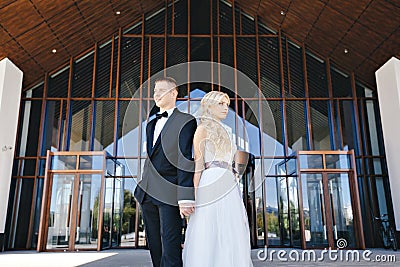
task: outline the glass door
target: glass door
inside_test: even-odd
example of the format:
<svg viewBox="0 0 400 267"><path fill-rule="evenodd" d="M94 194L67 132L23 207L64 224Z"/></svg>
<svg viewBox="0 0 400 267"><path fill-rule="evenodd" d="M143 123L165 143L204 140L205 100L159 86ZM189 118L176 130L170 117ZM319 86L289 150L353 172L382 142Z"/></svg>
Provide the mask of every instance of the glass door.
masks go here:
<svg viewBox="0 0 400 267"><path fill-rule="evenodd" d="M302 199L303 205L302 209L304 221L304 236L307 248L319 248L328 247L329 244L327 226L327 215L326 210L327 206L325 201L326 191L324 188L324 181L322 173L301 173L302 189Z"/></svg>
<svg viewBox="0 0 400 267"><path fill-rule="evenodd" d="M47 239L46 246L46 250L61 250L68 251L86 249L97 249L98 245L98 233L100 202L101 174L59 173L55 173L51 175L51 195L48 216Z"/></svg>
<svg viewBox="0 0 400 267"><path fill-rule="evenodd" d="M302 194L304 226L304 235L306 248L327 248L325 247L337 248L339 243L339 248L345 244L345 247L352 248L356 247L353 210L349 179L349 173L341 172L334 173L323 172L319 173L301 173L302 187Z"/></svg>
<svg viewBox="0 0 400 267"><path fill-rule="evenodd" d="M76 228L75 249L96 249L98 245L98 241L100 201L101 178L101 174L79 174L78 202L76 216L77 223Z"/></svg>
<svg viewBox="0 0 400 267"><path fill-rule="evenodd" d="M329 203L331 212L332 222L332 231L333 235L334 245L336 247L338 246L338 242L342 242L339 245L340 247L342 243L346 243L346 247L354 248L356 246L354 224L353 207L351 199L351 195L349 179L349 173L326 173L326 178L328 187Z"/></svg>
<svg viewBox="0 0 400 267"><path fill-rule="evenodd" d="M51 174L51 196L48 214L48 222L47 235L46 250L72 250L70 239L74 239L75 230L72 226L73 220L73 207L77 205L76 200L76 190L74 190L76 178L76 174L60 174Z"/></svg>

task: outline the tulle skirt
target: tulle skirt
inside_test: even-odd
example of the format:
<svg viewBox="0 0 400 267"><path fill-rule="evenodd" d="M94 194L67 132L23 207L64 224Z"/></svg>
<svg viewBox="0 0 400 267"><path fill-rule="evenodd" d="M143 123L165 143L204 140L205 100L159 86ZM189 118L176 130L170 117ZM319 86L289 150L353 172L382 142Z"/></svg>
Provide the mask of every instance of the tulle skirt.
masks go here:
<svg viewBox="0 0 400 267"><path fill-rule="evenodd" d="M183 265L187 267L205 266L210 267L218 267L227 266L244 267L253 266L251 259L250 237L248 224L248 220L238 185L232 172L226 169L217 167L206 169L202 174L197 192L195 212L189 218L183 252Z"/></svg>

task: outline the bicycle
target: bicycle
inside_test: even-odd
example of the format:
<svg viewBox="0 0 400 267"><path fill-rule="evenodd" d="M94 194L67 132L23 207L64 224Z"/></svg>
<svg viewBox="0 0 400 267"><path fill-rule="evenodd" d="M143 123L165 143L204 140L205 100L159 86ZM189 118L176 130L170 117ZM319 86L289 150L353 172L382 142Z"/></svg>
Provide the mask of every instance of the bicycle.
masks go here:
<svg viewBox="0 0 400 267"><path fill-rule="evenodd" d="M375 221L379 222L380 226L379 227L379 233L382 240L383 246L387 249L391 247L394 251L397 251L398 247L397 246L397 242L396 233L388 218L388 214L383 214L379 217L374 217Z"/></svg>

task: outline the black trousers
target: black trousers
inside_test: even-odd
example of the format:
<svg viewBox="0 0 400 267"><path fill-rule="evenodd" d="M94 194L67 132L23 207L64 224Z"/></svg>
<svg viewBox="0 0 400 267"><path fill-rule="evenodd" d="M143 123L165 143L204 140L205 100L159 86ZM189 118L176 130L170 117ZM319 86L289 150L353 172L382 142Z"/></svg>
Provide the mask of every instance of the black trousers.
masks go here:
<svg viewBox="0 0 400 267"><path fill-rule="evenodd" d="M182 250L181 246L182 230L182 219L180 215L178 206L173 206L166 204L161 204L157 201L154 201L151 197L146 194L141 205L145 226L147 240L153 264L156 267L178 267L182 266Z"/></svg>

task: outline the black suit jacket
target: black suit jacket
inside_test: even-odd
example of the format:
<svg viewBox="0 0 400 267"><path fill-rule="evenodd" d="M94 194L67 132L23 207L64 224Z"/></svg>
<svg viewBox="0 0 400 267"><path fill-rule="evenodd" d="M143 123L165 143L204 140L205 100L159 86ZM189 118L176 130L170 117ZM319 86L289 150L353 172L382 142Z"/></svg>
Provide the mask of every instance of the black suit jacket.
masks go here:
<svg viewBox="0 0 400 267"><path fill-rule="evenodd" d="M139 182L134 194L139 203L142 203L146 193L150 195L154 200L164 204L177 205L178 200L194 200L194 188L193 184L194 162L192 158L192 153L193 137L197 126L196 119L192 116L188 114L180 112L176 107L164 126L154 146L152 146L156 119L151 120L147 125L146 129L147 145L147 152L148 156L145 162L141 181Z"/></svg>

